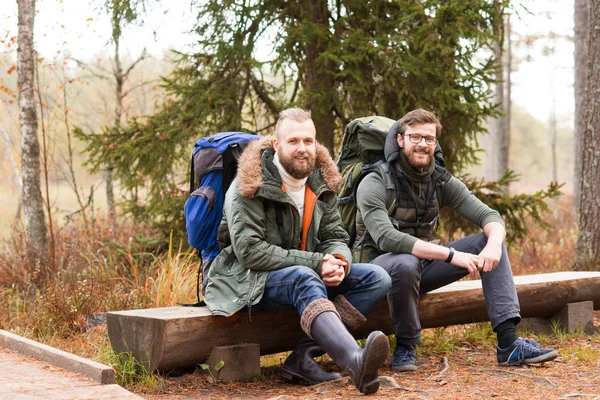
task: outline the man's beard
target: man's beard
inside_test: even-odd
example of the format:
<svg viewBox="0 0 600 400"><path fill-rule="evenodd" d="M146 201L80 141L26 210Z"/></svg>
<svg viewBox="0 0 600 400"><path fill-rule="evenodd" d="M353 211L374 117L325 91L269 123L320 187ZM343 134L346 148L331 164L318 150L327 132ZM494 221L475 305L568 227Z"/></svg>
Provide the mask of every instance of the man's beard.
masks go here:
<svg viewBox="0 0 600 400"><path fill-rule="evenodd" d="M285 170L289 174L296 179L303 179L309 176L314 168L315 167L316 157L311 155L306 151L302 156L297 153L292 154L290 157L281 153L278 154L280 163ZM299 163L301 164L295 162L296 159L304 159L307 161L304 163Z"/></svg>
<svg viewBox="0 0 600 400"><path fill-rule="evenodd" d="M409 152L403 149L405 155L410 165L416 169L421 170L426 167L430 164L433 157L433 149L429 148L423 149L417 149L413 148L413 150ZM417 159L415 153L426 153L428 156L425 162Z"/></svg>

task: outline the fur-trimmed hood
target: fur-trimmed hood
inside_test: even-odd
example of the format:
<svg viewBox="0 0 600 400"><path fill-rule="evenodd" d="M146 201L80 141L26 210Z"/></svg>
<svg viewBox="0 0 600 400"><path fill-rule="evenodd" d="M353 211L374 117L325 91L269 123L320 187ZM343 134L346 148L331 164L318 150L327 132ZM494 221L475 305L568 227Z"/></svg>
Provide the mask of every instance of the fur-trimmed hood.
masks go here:
<svg viewBox="0 0 600 400"><path fill-rule="evenodd" d="M262 165L262 156L265 149L274 149L273 144L274 136L267 136L255 141L251 142L245 150L239 160L237 176L239 183L240 192L244 197L253 198L258 190L264 186L264 179ZM315 168L319 170L321 176L326 186L336 193L341 186L342 178L327 148L317 143L316 158Z"/></svg>

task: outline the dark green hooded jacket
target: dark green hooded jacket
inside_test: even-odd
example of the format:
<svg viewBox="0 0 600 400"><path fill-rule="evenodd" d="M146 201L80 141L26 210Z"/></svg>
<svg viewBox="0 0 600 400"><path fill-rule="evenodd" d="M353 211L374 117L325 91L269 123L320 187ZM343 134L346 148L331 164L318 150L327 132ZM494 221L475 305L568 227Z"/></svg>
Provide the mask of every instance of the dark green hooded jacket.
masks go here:
<svg viewBox="0 0 600 400"><path fill-rule="evenodd" d="M211 265L205 295L205 302L213 314L229 316L246 306L255 305L261 300L268 272L286 267L301 265L308 267L320 274L324 254L338 255L347 260L349 272L352 257L348 245L348 236L343 228L337 209L337 191L341 182L341 177L326 148L317 144L315 168L306 182L317 198L307 236L306 252L300 250L302 222L294 200L282 190L282 180L276 167L273 163L274 151L272 143L273 137L265 137L250 144L241 157L238 168L238 176L226 194L223 219L219 231L219 240L222 250Z"/></svg>

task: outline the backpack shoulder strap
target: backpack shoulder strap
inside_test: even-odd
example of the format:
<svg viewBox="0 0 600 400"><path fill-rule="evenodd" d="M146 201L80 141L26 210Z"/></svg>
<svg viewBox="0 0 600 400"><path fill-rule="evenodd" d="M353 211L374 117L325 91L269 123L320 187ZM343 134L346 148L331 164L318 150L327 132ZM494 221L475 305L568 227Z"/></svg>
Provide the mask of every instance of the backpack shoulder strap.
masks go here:
<svg viewBox="0 0 600 400"><path fill-rule="evenodd" d="M356 199L356 195L359 185L366 176L373 172L378 171L381 175L386 185L386 190L395 189L393 183L387 163L383 160L380 160L371 164L366 164L362 166L362 170L359 176L354 184L354 188L352 193L352 197L355 202ZM392 185L390 188L390 184Z"/></svg>
<svg viewBox="0 0 600 400"><path fill-rule="evenodd" d="M441 193L442 187L451 179L452 175L442 166L436 164L435 171L434 171L436 183L435 189L437 197L438 206L441 210L441 198L442 200Z"/></svg>
<svg viewBox="0 0 600 400"><path fill-rule="evenodd" d="M394 176L392 171L389 166L386 162L381 162L377 167L386 187L387 196L386 201L386 207L388 210L388 215L395 205L396 197L396 180Z"/></svg>
<svg viewBox="0 0 600 400"><path fill-rule="evenodd" d="M191 164L190 162L191 167L190 174L190 188L189 192L191 196L192 193L195 189L195 181L194 183L195 176L194 161L194 157L192 153L191 160Z"/></svg>

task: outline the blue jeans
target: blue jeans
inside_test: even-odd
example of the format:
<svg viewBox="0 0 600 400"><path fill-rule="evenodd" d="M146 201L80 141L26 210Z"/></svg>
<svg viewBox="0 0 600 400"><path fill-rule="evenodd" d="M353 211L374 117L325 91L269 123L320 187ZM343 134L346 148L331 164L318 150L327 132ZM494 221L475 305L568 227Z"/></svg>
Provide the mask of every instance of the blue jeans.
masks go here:
<svg viewBox="0 0 600 400"><path fill-rule="evenodd" d="M309 304L318 299L332 299L341 294L355 308L365 317L387 293L391 287L391 279L388 273L379 266L371 264L353 264L349 273L338 286L332 287L326 286L319 275L313 270L304 266L292 266L269 272L266 282L264 294L258 306L264 309L273 309L295 307L301 316Z"/></svg>

